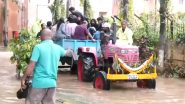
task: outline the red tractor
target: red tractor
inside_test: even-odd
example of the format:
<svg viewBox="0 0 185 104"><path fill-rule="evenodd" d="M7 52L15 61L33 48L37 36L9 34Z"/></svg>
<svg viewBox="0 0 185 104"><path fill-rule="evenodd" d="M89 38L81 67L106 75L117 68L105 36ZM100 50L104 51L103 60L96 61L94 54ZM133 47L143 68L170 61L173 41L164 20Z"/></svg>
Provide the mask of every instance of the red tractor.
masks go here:
<svg viewBox="0 0 185 104"><path fill-rule="evenodd" d="M150 88L155 89L156 83L155 79L157 78L156 67L153 63L153 55L147 60L143 63L139 63L139 50L137 46L122 46L122 47L110 44L106 46L105 47L102 53L103 54L101 57L97 57L97 54L95 48L89 47L82 47L78 49L78 56L79 54L78 62L77 67L78 65L78 79L81 81L93 81L93 84L94 88L109 90L110 88L110 81L122 80L125 81L135 81L137 82L137 86L141 88Z"/></svg>
<svg viewBox="0 0 185 104"><path fill-rule="evenodd" d="M78 52L77 52L79 56L78 59L77 64L78 80L83 81L93 81L93 84L94 88L102 89L105 90L109 90L110 88L110 82L113 82L118 80L127 81L135 81L137 82L137 86L141 88L150 88L155 89L156 85L156 81L157 75L156 70L156 66L153 61L154 59L153 55L147 60L143 63L140 62L139 57L139 47L130 45L121 45L107 44L105 45L101 45L101 48L87 47L82 47L78 48ZM97 44L95 45L99 45L101 44Z"/></svg>

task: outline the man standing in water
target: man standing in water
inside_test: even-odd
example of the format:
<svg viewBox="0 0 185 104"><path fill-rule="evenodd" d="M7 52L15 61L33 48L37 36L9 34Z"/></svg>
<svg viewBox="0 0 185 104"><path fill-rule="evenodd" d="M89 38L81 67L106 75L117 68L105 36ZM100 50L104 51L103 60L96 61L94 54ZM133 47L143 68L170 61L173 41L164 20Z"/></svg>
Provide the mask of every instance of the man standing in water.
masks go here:
<svg viewBox="0 0 185 104"><path fill-rule="evenodd" d="M32 84L32 86L28 95L27 98L29 100L30 104L41 104L39 103L46 104L55 104L54 96L57 85L57 77L58 65L60 57L65 55L70 56L71 52L69 51L63 50L65 49L53 43L52 39L51 41L52 35L52 34L51 30L47 29L43 29L41 32L41 36L40 37L42 42L34 47L30 61L30 62L23 77L22 76L21 84L21 88L25 88L25 81L27 77L33 75Z"/></svg>

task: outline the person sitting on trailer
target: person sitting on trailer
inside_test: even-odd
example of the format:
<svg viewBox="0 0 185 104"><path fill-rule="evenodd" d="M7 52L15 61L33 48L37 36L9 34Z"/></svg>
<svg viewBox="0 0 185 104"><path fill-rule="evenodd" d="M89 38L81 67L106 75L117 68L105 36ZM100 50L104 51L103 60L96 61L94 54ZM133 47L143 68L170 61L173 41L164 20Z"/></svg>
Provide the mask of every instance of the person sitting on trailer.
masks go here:
<svg viewBox="0 0 185 104"><path fill-rule="evenodd" d="M70 7L69 10L71 12L70 16L71 14L77 17L77 22L76 22L79 26L85 19L81 12L80 12L76 10L75 9L74 7Z"/></svg>
<svg viewBox="0 0 185 104"><path fill-rule="evenodd" d="M85 40L89 39L94 40L92 36L89 32L87 28L87 21L83 21L81 25L76 26L76 28L73 36L71 37L74 39Z"/></svg>
<svg viewBox="0 0 185 104"><path fill-rule="evenodd" d="M112 41L112 33L110 29L110 25L108 23L104 23L102 26L102 32L101 30L100 35L101 45L108 45L110 41L111 39Z"/></svg>
<svg viewBox="0 0 185 104"><path fill-rule="evenodd" d="M110 29L110 28L109 24L105 23L102 25L102 31L100 33L101 47L103 57L105 57L106 51L106 49L105 49L108 44L113 43L109 41L113 39L112 37L113 35Z"/></svg>
<svg viewBox="0 0 185 104"><path fill-rule="evenodd" d="M65 31L65 36L66 34L67 38L71 38L74 34L77 24L76 25L77 17L73 15L70 15L67 19L68 23L66 23L64 31Z"/></svg>

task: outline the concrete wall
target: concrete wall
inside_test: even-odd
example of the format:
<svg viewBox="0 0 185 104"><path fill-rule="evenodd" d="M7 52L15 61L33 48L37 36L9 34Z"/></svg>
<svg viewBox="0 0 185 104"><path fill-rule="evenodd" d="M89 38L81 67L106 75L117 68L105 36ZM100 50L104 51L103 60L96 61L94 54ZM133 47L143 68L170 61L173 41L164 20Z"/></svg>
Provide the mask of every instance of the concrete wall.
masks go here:
<svg viewBox="0 0 185 104"><path fill-rule="evenodd" d="M48 7L50 4L48 4L48 0L29 0L28 7L28 18L29 16L28 21L28 27L31 27L32 25L37 19L42 20L43 23L46 23L48 21L52 21L52 15ZM52 0L50 1L54 2Z"/></svg>
<svg viewBox="0 0 185 104"><path fill-rule="evenodd" d="M172 0L171 5L173 6L171 8L173 13L181 12L185 12L185 0Z"/></svg>
<svg viewBox="0 0 185 104"><path fill-rule="evenodd" d="M167 42L167 46L166 51L167 49L165 57L166 60L172 60L173 64L180 65L184 65L185 63L185 44L180 44L178 45L174 42Z"/></svg>
<svg viewBox="0 0 185 104"><path fill-rule="evenodd" d="M154 12L155 10L155 1L156 1L157 10L159 8L159 4L158 0L137 0L133 0L134 12L134 13L139 14L144 12L147 13Z"/></svg>
<svg viewBox="0 0 185 104"><path fill-rule="evenodd" d="M94 17L96 18L99 17L101 12L105 12L106 14L106 16L112 16L112 7L113 9L112 5L113 7L112 3L113 5L113 0L90 0L90 2L92 5L92 9L94 13Z"/></svg>

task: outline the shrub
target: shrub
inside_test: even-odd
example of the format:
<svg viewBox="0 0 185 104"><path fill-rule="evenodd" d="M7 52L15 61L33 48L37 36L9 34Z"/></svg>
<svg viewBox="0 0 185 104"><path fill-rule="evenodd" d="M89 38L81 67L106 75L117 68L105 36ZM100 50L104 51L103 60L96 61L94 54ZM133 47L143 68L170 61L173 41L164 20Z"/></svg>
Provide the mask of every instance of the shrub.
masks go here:
<svg viewBox="0 0 185 104"><path fill-rule="evenodd" d="M181 78L185 78L185 66L182 66L176 65L172 63L169 63L169 62L165 64L165 69L163 73L161 74L165 77L172 77Z"/></svg>
<svg viewBox="0 0 185 104"><path fill-rule="evenodd" d="M10 42L10 49L13 53L13 55L10 59L12 63L16 63L16 70L17 70L19 75L21 74L19 73L24 73L25 70L29 62L31 54L33 48L39 41L32 35L30 34L32 33L28 31L30 30L24 29L22 31L21 29L20 36L17 38L11 39Z"/></svg>

